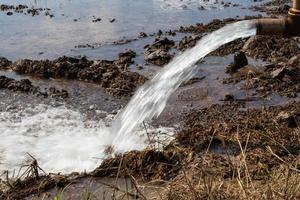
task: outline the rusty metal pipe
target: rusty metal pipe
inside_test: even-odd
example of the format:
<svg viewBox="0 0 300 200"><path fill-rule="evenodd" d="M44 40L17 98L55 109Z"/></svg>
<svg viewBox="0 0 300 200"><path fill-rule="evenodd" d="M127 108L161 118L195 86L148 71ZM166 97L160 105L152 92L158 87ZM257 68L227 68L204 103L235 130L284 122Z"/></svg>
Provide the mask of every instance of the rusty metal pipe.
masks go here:
<svg viewBox="0 0 300 200"><path fill-rule="evenodd" d="M293 2L293 6L289 11L288 16L284 18L272 19L259 19L257 22L257 35L278 35L286 37L300 36L300 0L294 0Z"/></svg>
<svg viewBox="0 0 300 200"><path fill-rule="evenodd" d="M292 8L298 10L300 10L300 0L293 0L293 4Z"/></svg>

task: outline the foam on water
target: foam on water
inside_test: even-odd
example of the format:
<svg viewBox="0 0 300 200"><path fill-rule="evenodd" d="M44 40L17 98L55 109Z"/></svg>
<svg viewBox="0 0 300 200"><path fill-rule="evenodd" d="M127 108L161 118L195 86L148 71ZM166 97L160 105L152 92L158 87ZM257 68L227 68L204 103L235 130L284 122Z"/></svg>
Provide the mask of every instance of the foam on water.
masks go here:
<svg viewBox="0 0 300 200"><path fill-rule="evenodd" d="M99 122L88 120L79 112L68 109L64 106L57 107L53 107L45 105L40 105L16 112L0 112L0 173L6 170L14 170L18 171L28 157L27 152L34 156L38 161L41 167L48 172L57 172L70 173L76 171L80 172L85 171L90 171L96 168L106 156L104 152L108 145L110 145L114 137L108 130L106 124L110 122L113 117L109 114L105 120ZM136 131L135 136L123 143L123 146L119 146L121 152L132 150L139 150L145 148L147 144L145 143L146 137L143 131ZM174 130L161 128L157 131L170 133Z"/></svg>
<svg viewBox="0 0 300 200"><path fill-rule="evenodd" d="M116 137L112 143L117 151L124 144L128 138L133 138L134 136L133 132L143 121L152 119L152 118L161 114L170 96L183 82L191 78L196 67L196 62L221 46L239 38L248 37L256 34L255 21L241 21L224 27L202 38L196 45L196 46L176 57L158 73L157 73L155 77L139 88L122 113L118 117L114 123L111 131L116 134Z"/></svg>

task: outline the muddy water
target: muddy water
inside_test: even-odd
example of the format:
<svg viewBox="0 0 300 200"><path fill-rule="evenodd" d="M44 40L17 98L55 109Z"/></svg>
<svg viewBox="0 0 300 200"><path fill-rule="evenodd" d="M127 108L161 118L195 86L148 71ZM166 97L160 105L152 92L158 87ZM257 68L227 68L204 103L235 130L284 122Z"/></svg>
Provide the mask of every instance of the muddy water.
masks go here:
<svg viewBox="0 0 300 200"><path fill-rule="evenodd" d="M142 198L142 195L148 199L157 199L157 197L161 192L164 189L163 186L159 186L158 184L147 184L139 183L139 192L137 192L134 185L130 179L118 178L120 179L112 178L91 178L78 179L77 182L69 185L63 189L53 189L47 192L37 195L33 195L26 198L26 200L31 200L39 197L45 200L54 200L55 196L61 199L66 200L77 200L85 199L84 197L90 196L89 200L90 199L138 199Z"/></svg>
<svg viewBox="0 0 300 200"><path fill-rule="evenodd" d="M7 12L0 12L0 41L1 39L0 55L11 59L26 58L38 59L45 58L55 58L62 55L75 55L90 54L93 58L104 56L99 54L100 52L94 51L90 53L85 50L81 51L73 47L80 44L110 43L121 38L136 38L141 31L148 33L158 32L158 29L166 30L178 28L181 25L193 24L199 22L207 23L213 19L220 18L250 15L257 14L249 10L242 8L252 3L249 1L240 1L236 0L230 2L242 4L237 7L225 7L217 1L179 1L169 0L165 1L159 0L142 0L138 1L132 0L114 0L110 1L100 0L93 0L89 1L79 0L62 1L32 0L21 1L17 0L2 0L0 4L26 4L30 7L52 9L48 12L54 15L54 17L45 16L45 12L41 11L39 15L33 17L29 14L15 13L11 16L6 15ZM93 22L94 18L101 18L101 22ZM206 10L198 10L200 6L205 6ZM112 24L111 19L116 19Z"/></svg>

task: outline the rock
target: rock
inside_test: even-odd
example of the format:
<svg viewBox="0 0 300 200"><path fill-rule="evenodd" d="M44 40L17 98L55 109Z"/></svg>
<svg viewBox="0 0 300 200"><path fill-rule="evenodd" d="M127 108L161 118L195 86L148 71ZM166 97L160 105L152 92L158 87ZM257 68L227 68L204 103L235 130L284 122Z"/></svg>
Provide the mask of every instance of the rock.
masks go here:
<svg viewBox="0 0 300 200"><path fill-rule="evenodd" d="M236 53L234 57L234 62L229 65L226 69L226 73L234 73L238 70L242 68L247 65L248 65L248 61L246 56L244 52L243 51L239 51L241 52Z"/></svg>

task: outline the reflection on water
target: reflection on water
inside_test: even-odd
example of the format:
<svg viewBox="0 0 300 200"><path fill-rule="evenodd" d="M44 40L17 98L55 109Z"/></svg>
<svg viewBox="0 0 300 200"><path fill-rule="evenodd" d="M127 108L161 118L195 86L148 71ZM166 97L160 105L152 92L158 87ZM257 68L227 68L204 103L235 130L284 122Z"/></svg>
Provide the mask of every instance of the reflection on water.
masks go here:
<svg viewBox="0 0 300 200"><path fill-rule="evenodd" d="M155 32L159 29L167 30L177 28L181 25L193 24L198 22L202 22L206 23L216 18L233 17L254 14L251 11L242 9L242 7L232 7L224 9L200 10L191 3L202 2L197 0L187 1L188 9L178 9L171 7L165 10L163 5L173 3L178 1L158 0L91 0L87 1L81 0L21 0L2 0L0 4L25 4L30 7L41 8L49 8L54 15L53 19L41 13L37 16L26 15L19 13L15 13L11 16L7 16L5 12L0 12L0 39L2 43L0 47L0 56L4 56L11 59L24 58L55 58L61 55L70 55L70 50L79 44L102 42L108 42L125 37L133 38L137 36L139 32ZM96 23L92 22L94 16L103 19ZM117 19L112 24L109 20L113 18ZM250 1L242 1L244 6ZM79 50L77 53L82 54Z"/></svg>

